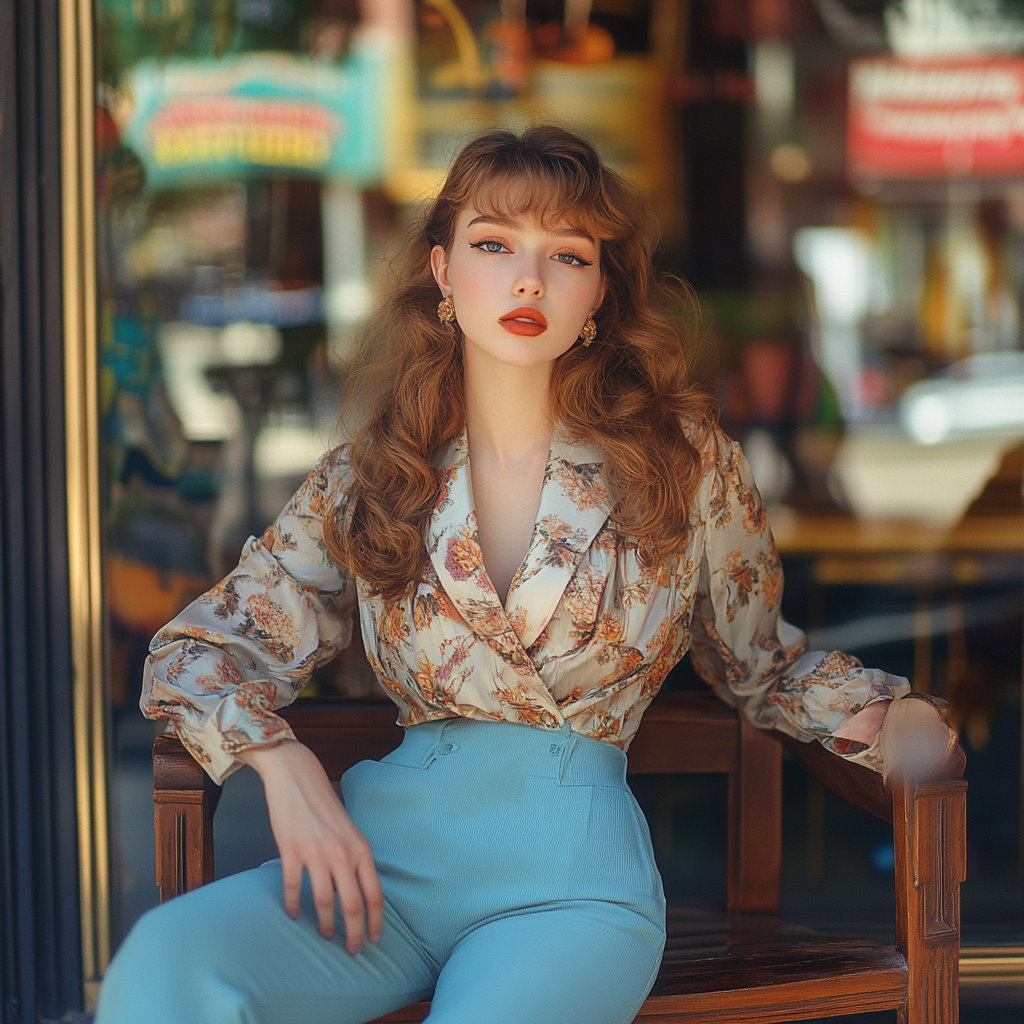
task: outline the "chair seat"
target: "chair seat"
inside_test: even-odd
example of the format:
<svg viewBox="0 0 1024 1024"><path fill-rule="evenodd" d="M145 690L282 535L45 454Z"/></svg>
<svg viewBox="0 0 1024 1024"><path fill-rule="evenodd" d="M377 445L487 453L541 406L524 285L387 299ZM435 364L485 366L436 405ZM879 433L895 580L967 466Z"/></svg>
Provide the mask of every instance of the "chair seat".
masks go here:
<svg viewBox="0 0 1024 1024"><path fill-rule="evenodd" d="M683 1023L737 1024L741 1021L774 1024L806 1019L895 1008L905 1004L909 977L905 959L891 946L869 939L824 934L765 915L723 914L681 906L668 909L668 939L659 977L636 1019L637 1024ZM379 1024L403 1024L425 1020L430 1003L417 1003L379 1019Z"/></svg>
<svg viewBox="0 0 1024 1024"><path fill-rule="evenodd" d="M724 1022L755 1021L764 1024L899 1007L907 997L908 965L894 947L873 940L820 933L764 915L716 914L677 906L669 910L666 951L658 978L637 1019L645 1024L654 1024L670 1013L672 1022Z"/></svg>

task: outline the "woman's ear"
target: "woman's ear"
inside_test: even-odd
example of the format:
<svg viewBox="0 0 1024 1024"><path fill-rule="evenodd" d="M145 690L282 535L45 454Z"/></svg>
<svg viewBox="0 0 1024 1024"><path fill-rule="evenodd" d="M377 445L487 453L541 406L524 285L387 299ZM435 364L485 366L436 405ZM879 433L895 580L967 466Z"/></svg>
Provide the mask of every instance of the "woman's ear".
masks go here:
<svg viewBox="0 0 1024 1024"><path fill-rule="evenodd" d="M442 245L435 245L432 249L430 255L430 265L434 277L445 297L451 295L451 289L448 278L448 270L447 255Z"/></svg>
<svg viewBox="0 0 1024 1024"><path fill-rule="evenodd" d="M602 275L598 293L593 307L591 311L591 317L595 314L601 306L607 290L607 279Z"/></svg>

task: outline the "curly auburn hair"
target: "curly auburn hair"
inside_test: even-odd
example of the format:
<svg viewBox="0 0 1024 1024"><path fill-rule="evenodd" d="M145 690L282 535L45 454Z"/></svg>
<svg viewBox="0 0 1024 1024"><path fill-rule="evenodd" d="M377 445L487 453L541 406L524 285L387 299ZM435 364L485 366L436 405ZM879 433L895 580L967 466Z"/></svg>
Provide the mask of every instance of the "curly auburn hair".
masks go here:
<svg viewBox="0 0 1024 1024"><path fill-rule="evenodd" d="M572 437L606 452L605 475L615 502L610 512L617 531L639 538L646 565L683 545L689 528L688 510L701 480L701 457L686 433L699 435L713 424L717 410L713 397L688 383L682 338L652 304L661 287L651 266L656 232L653 216L638 189L604 166L591 144L562 128L539 124L519 134L498 129L481 134L464 147L399 263L393 293L369 322L345 390L357 394L358 424L350 452L352 482L343 507L328 515L323 536L330 557L367 583L371 591L392 602L409 593L421 577L426 556L422 533L441 495L434 454L465 428L462 332L443 329L436 313L440 292L430 270L430 252L436 244L450 252L459 212L466 207L506 216L531 213L553 223L568 218L601 241L600 264L608 290L596 315L598 338L592 346L574 345L554 362L549 397L552 416Z"/></svg>

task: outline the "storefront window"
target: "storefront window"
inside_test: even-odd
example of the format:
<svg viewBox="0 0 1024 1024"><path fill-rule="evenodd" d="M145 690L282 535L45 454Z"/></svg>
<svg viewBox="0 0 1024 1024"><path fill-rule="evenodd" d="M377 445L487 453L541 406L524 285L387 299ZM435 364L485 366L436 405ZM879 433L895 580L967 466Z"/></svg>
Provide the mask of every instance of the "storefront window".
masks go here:
<svg viewBox="0 0 1024 1024"><path fill-rule="evenodd" d="M113 924L115 944L158 896L153 880L150 749L158 728L136 709L142 665L151 635L234 565L244 542L272 521L320 454L340 440L338 392L359 323L382 293L387 257L439 184L449 160L476 130L553 118L593 138L606 161L646 191L662 224L661 268L691 281L702 308L698 327L683 289L668 312L689 327L694 373L720 394L723 426L745 444L787 565L787 614L820 646L842 648L949 699L969 754L971 877L964 890L965 940L1021 942L1020 748L1024 437L1024 146L1024 26L981 4L969 26L918 22L921 6L830 3L620 0L557 4L528 0L98 0L96 7L99 307L107 673L111 713ZM850 820L797 773L787 777L787 911L809 923L891 921L891 872L884 831ZM718 885L705 838L725 822L708 810L716 784L678 782L646 788L669 888L690 896ZM216 821L218 875L274 855L256 774L241 771L229 781ZM383 700L357 644L315 677L305 695L326 699ZM669 686L696 685L681 667Z"/></svg>
<svg viewBox="0 0 1024 1024"><path fill-rule="evenodd" d="M370 291L367 279L368 190L380 186L386 164L387 74L404 42L380 12L368 31L355 5L264 0L225 3L196 0L100 0L98 11L99 300L109 692L112 711L114 926L116 940L155 899L149 824L149 756L156 727L139 716L137 701L142 661L153 632L232 567L246 538L261 533L335 436L337 365L331 346L365 311ZM350 658L316 685L358 694L366 686L365 671Z"/></svg>
<svg viewBox="0 0 1024 1024"><path fill-rule="evenodd" d="M435 1L415 7L403 0L100 0L98 7L99 300L108 672L112 730L113 925L115 944L157 896L152 877L150 750L158 725L142 719L136 707L141 670L150 638L175 613L232 568L246 539L263 532L322 452L337 442L338 393L355 328L376 299L385 253L439 183L449 160L470 134L495 124L519 126L552 115L591 134L610 163L636 179L658 200L666 223L679 221L661 93L675 21L665 21L658 46L649 4L628 2L592 12ZM274 855L255 775L243 772L229 784L217 815L218 874ZM318 675L304 693L322 698L383 699L357 644Z"/></svg>
<svg viewBox="0 0 1024 1024"><path fill-rule="evenodd" d="M706 295L722 357L724 417L731 431L744 439L787 565L787 615L810 631L811 647L843 648L949 700L968 755L968 879L962 890L964 943L1021 942L1023 862L1020 835L1021 612L1024 450L1024 355L1021 330L1024 160L1018 117L1024 97L1023 23L1008 5L907 4L890 3L883 14L858 4L817 5L818 24L800 4L780 5L781 16L747 28L751 86L746 177L749 276L746 286ZM888 838L867 821L858 828L812 784L806 799L804 850L792 849L794 867L804 858L806 873L791 875L791 898L810 922L828 918L833 897L849 909L855 891L864 917L883 905Z"/></svg>

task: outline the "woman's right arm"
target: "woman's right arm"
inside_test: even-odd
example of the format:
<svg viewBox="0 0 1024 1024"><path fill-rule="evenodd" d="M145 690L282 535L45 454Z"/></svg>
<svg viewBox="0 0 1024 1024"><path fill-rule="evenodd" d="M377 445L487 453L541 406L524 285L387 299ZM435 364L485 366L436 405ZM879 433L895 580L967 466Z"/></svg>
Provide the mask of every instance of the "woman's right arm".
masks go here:
<svg viewBox="0 0 1024 1024"><path fill-rule="evenodd" d="M285 740L270 747L265 746L241 752L238 756L258 772L264 785L271 825L282 863L285 910L293 919L298 916L303 869L308 873L322 937L330 939L335 933L335 891L340 901L348 951L356 955L362 947L365 909L366 934L370 942L377 942L382 931L383 895L368 842L353 824L317 757L297 740Z"/></svg>
<svg viewBox="0 0 1024 1024"><path fill-rule="evenodd" d="M334 935L334 891L342 901L348 948L354 953L362 944L364 900L371 938L379 933L382 901L367 843L356 830L315 755L295 740L288 724L274 712L292 702L313 671L349 644L356 601L354 580L329 559L323 541L323 521L342 500L348 466L343 448L324 456L274 524L246 545L237 568L215 587L195 601L154 637L145 669L141 708L149 718L169 718L179 738L218 784L247 762L261 774L284 873L286 909L296 917L303 869L309 872L322 935Z"/></svg>

